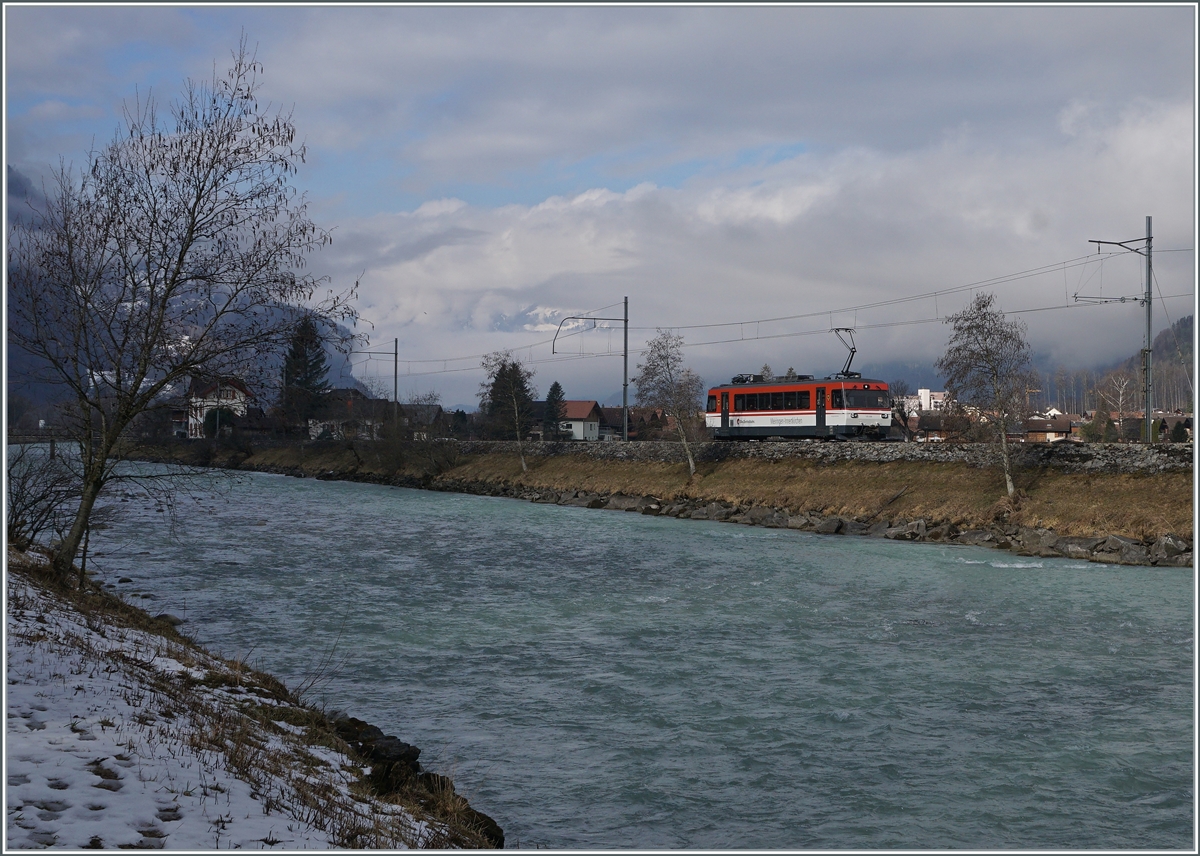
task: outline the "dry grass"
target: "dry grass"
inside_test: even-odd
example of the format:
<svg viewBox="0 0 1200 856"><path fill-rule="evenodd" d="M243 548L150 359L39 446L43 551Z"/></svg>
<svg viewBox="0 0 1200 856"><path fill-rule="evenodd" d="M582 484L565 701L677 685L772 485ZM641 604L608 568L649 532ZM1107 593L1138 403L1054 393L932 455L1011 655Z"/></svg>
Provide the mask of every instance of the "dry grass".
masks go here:
<svg viewBox="0 0 1200 856"><path fill-rule="evenodd" d="M467 455L435 479L463 480L560 491L579 490L601 494L652 495L661 499L688 498L785 507L790 511L864 518L886 508L885 517L947 521L966 528L989 526L1005 511L1010 523L1049 528L1061 535L1104 536L1112 533L1147 539L1166 533L1193 538L1192 474L1188 473L1144 475L1104 474L1069 474L1050 469L1018 472L1015 481L1023 496L1015 505L998 504L1004 497L1003 477L997 468L978 469L962 464L899 461L883 464L851 461L828 464L802 459L736 459L698 464L696 476L689 481L686 464L590 460L582 456L528 457L529 472L522 473L517 455ZM428 468L410 456L398 467L371 450L371 444L328 443L304 448L270 448L257 451L246 464L255 468L300 469L311 475L333 472L427 477ZM888 504L903 489L905 494Z"/></svg>
<svg viewBox="0 0 1200 856"><path fill-rule="evenodd" d="M688 498L784 507L790 511L863 518L882 511L884 517L948 521L965 528L989 526L1006 510L1010 523L1049 528L1061 535L1128 535L1140 539L1170 533L1191 539L1193 535L1192 476L1186 472L1149 475L1071 474L1050 470L1020 472L1015 480L1023 498L1014 507L997 504L1005 497L1002 477L998 470L973 468L963 464L935 464L903 461L880 464L860 462L819 463L801 459L766 460L738 459L699 465L695 478L689 481L685 464L606 461L602 465L577 456L532 459L528 473L522 473L516 456L492 455L470 457L444 477L535 488L656 496L661 499Z"/></svg>

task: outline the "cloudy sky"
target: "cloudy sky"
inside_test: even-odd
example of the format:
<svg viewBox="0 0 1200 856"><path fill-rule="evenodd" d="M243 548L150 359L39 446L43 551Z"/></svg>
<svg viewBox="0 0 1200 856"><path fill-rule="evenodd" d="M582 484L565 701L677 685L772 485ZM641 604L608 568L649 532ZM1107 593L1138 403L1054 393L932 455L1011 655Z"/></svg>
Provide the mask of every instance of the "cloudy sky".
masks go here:
<svg viewBox="0 0 1200 856"><path fill-rule="evenodd" d="M1136 255L1088 257L1098 240L1136 240L1154 216L1155 330L1194 310L1196 24L1194 7L625 7L5 6L6 161L10 195L28 179L35 186L60 158L80 163L91 145L111 139L125 101L148 91L169 102L186 77L203 78L226 66L243 30L265 68L263 97L292 111L310 156L296 179L318 223L334 229L335 243L310 263L341 287L361 276L360 309L372 332L372 350L400 349L401 395L436 390L447 404L472 403L482 377L478 355L507 347L533 363L540 392L559 379L569 398L608 398L621 390L621 325L604 321L551 347L548 340L566 315L618 316L629 298L633 356L657 327L679 328L691 363L711 384L764 364L818 374L840 368L846 353L829 328L856 327L857 366L933 363L948 337L941 319L969 301L971 284L995 290L1005 311L1020 312L1042 364L1080 369L1125 357L1141 348L1145 317L1137 304L1080 305L1072 295L1135 296L1143 289L1144 261ZM391 379L391 358L363 358L355 375Z"/></svg>

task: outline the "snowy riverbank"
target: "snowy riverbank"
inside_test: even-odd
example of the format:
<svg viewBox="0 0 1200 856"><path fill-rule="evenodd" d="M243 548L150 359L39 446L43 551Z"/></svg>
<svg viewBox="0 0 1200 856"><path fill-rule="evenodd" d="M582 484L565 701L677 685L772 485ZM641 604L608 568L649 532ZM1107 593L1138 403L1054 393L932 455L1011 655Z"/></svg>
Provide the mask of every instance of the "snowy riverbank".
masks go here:
<svg viewBox="0 0 1200 856"><path fill-rule="evenodd" d="M441 794L424 792L421 775L406 778L406 801L396 794L381 797L370 782L371 764L339 737L333 720L301 703L278 682L241 664L215 657L141 611L99 593L55 592L20 555L10 553L7 595L6 848L296 849L488 846L476 828L480 819L441 777L424 775L444 788Z"/></svg>

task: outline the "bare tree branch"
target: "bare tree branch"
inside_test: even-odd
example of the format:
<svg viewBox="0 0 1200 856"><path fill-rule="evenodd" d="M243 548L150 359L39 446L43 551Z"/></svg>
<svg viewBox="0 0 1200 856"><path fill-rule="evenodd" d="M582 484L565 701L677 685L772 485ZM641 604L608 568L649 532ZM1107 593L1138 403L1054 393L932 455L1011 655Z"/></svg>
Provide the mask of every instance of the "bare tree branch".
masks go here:
<svg viewBox="0 0 1200 856"><path fill-rule="evenodd" d="M306 155L288 115L259 105L257 94L262 68L242 39L229 72L204 84L189 82L170 108L171 124L161 122L155 99L138 97L125 111L125 128L77 172L61 163L43 211L10 229L9 256L9 342L30 354L40 366L39 377L59 385L69 401L67 427L79 444L82 475L78 513L54 560L61 573L70 570L98 495L113 475L118 442L132 422L182 387L192 374L245 377L283 347L301 311L326 322L355 322L354 287L342 293L325 292L326 280L304 272L307 255L329 244L332 236L308 219L306 199L289 182Z"/></svg>
<svg viewBox="0 0 1200 856"><path fill-rule="evenodd" d="M683 363L683 336L659 329L655 337L648 341L642 362L637 365L638 375L632 379L637 388L636 403L661 409L665 415L673 419L688 460L689 476L694 476L696 468L687 433L687 427L699 410L703 387L702 379Z"/></svg>
<svg viewBox="0 0 1200 856"><path fill-rule="evenodd" d="M1003 313L995 304L994 294L980 292L968 307L945 320L953 329L946 352L936 363L937 370L945 380L948 392L960 404L978 407L980 422L988 427L999 442L1008 496L1015 494L1007 432L1022 423L1027 413L1027 397L1037 378L1031 367L1031 357L1023 323L1006 321Z"/></svg>

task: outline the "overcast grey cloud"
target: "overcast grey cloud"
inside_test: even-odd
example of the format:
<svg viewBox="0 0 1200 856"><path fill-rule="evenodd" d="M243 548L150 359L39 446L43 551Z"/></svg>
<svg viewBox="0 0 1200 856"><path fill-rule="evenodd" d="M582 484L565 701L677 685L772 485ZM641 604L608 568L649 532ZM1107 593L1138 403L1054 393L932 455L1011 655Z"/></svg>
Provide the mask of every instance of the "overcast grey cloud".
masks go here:
<svg viewBox="0 0 1200 856"><path fill-rule="evenodd" d="M1090 238L1120 240L1142 235L1145 215L1154 215L1157 280L1167 300L1156 326L1192 310L1194 265L1194 241L1195 17L1194 7L356 7L6 7L6 163L35 182L60 156L79 161L92 139L107 140L135 87L171 95L184 77L211 74L246 31L266 68L266 96L293 109L311 156L298 178L323 223L336 227L334 245L313 262L341 284L361 277L362 307L378 342L402 346L403 364L412 390L439 389L449 403L469 402L480 379L454 358L511 346L540 362L552 358L546 340L562 317L629 299L637 346L659 326L705 325L825 312L824 316L766 324L683 329L691 357L709 382L763 364L819 371L841 366L841 346L823 328L858 325L860 360L933 362L946 338L942 324L880 325L944 316L967 300L962 294L855 312L835 310L954 287L1084 256ZM1132 304L1025 314L1036 351L1046 360L1074 367L1118 359L1140 348L1139 311ZM1005 310L1069 304L1080 289L1132 294L1141 290L1139 262L1130 256L997 286ZM605 397L620 387L620 360L607 358L538 363L538 382L562 381L569 397ZM599 330L566 340L575 355L619 348L620 333ZM373 361L358 371L389 376L391 367Z"/></svg>

